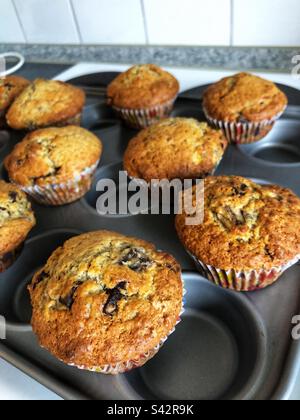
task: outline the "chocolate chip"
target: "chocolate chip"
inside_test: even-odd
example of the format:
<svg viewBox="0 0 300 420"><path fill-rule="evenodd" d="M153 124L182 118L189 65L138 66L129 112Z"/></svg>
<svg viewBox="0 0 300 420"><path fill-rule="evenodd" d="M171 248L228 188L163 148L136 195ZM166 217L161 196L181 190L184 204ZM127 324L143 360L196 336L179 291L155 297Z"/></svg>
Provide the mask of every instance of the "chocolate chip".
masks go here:
<svg viewBox="0 0 300 420"><path fill-rule="evenodd" d="M118 310L118 302L126 296L121 292L126 290L126 287L127 283L125 282L120 282L115 288L111 289L107 289L105 290L108 295L108 298L104 306L103 310L104 314L111 316L113 316Z"/></svg>
<svg viewBox="0 0 300 420"><path fill-rule="evenodd" d="M10 193L9 191L9 196L10 200L14 203L17 201L18 195L16 192L12 191Z"/></svg>
<svg viewBox="0 0 300 420"><path fill-rule="evenodd" d="M33 289L34 291L38 284L39 284L48 278L49 278L49 274L44 271L42 271L37 278L33 286Z"/></svg>
<svg viewBox="0 0 300 420"><path fill-rule="evenodd" d="M131 248L119 261L119 265L124 265L136 272L142 272L144 271L153 264L153 262L146 254L143 250L136 248Z"/></svg>
<svg viewBox="0 0 300 420"><path fill-rule="evenodd" d="M242 196L240 197L245 196L247 189L248 191L248 186L245 184L241 184L241 186L237 187L235 186L233 187L234 195L240 196Z"/></svg>
<svg viewBox="0 0 300 420"><path fill-rule="evenodd" d="M265 254L270 257L271 260L274 260L274 256L268 246L267 244L265 247Z"/></svg>
<svg viewBox="0 0 300 420"><path fill-rule="evenodd" d="M70 311L74 303L74 297L77 290L79 286L79 284L75 284L77 285L73 286L70 292L67 296L63 297L60 298L59 301L62 305L67 307Z"/></svg>
<svg viewBox="0 0 300 420"><path fill-rule="evenodd" d="M75 300L75 294L80 285L82 285L83 282L81 281L77 281L72 288L69 294L64 297L60 297L59 301L62 305L67 307L70 311L71 310Z"/></svg>
<svg viewBox="0 0 300 420"><path fill-rule="evenodd" d="M13 89L15 86L16 85L11 84L13 83L8 82L6 83L5 84L5 88L9 90Z"/></svg>

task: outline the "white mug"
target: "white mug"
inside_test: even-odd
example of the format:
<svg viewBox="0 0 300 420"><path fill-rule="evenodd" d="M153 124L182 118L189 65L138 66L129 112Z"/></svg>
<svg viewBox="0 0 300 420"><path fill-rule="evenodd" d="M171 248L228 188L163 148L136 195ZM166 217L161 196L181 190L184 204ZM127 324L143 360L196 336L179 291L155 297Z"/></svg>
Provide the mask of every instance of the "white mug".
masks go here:
<svg viewBox="0 0 300 420"><path fill-rule="evenodd" d="M25 62L25 58L20 53L14 52L9 52L1 54L0 55L0 77L4 77L9 75L15 72L21 68L24 64ZM18 62L12 67L8 69L6 69L6 58L13 58L18 59Z"/></svg>

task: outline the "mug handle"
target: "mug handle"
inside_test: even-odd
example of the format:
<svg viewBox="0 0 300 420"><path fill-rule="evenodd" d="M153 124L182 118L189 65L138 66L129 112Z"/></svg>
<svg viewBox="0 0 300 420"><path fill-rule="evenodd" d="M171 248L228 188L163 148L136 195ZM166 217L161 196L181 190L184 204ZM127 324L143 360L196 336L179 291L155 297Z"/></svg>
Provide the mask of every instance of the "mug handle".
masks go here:
<svg viewBox="0 0 300 420"><path fill-rule="evenodd" d="M0 77L4 77L9 75L15 72L21 68L24 64L25 63L25 59L23 55L19 53L15 52L8 52L6 53L0 54L0 60L3 59L5 60L7 58L15 58L19 60L13 67L7 70L1 71L0 69Z"/></svg>

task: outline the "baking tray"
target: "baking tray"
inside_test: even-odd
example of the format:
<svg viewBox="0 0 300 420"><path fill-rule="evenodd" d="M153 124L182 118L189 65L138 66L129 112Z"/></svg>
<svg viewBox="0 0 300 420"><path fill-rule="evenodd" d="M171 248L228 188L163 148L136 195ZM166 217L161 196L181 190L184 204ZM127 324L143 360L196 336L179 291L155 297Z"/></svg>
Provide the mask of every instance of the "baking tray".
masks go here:
<svg viewBox="0 0 300 420"><path fill-rule="evenodd" d="M211 284L197 273L191 259L187 256L176 235L174 227L174 216L158 215L99 216L94 208L98 195L95 188L96 182L102 178L117 178L122 165L122 157L128 141L137 132L124 126L106 105L102 95L93 94L88 96L87 105L84 112L83 125L101 138L104 145L104 155L97 171L95 181L91 190L83 199L71 205L57 208L47 208L33 204L38 223L31 234L18 261L6 272L0 275L0 314L7 318L7 339L0 341L0 356L66 399L103 399L110 400L145 399L228 400L287 399L291 395L299 369L300 361L300 343L291 339L292 317L300 313L300 266L294 266L274 285L262 291L240 294L224 290ZM31 313L29 298L26 287L34 272L43 265L51 253L67 239L79 233L99 229L109 229L136 236L155 243L157 247L173 254L182 265L187 293L185 300L186 311L182 322L157 356L143 367L126 374L115 377L81 371L65 365L40 348L29 324ZM262 182L275 182L291 188L300 195L299 175L300 165L300 92L294 89L280 86L288 94L291 105L268 137L255 145L236 147L230 146L218 170L217 174L236 174L257 179ZM204 120L204 116L201 110L201 97L204 87L200 87L181 95L175 105L174 116L186 116ZM0 135L0 162L9 153L15 143L21 140L25 133L2 131ZM76 84L88 86L104 86L117 74L113 73L102 73L73 80ZM2 166L0 172L3 179L8 178Z"/></svg>

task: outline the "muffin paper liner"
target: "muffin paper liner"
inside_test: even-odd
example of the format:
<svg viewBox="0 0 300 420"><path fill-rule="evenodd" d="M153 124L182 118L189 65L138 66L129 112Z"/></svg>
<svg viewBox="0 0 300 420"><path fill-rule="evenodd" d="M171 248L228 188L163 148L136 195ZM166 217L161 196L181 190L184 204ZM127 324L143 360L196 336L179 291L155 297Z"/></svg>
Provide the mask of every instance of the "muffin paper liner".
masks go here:
<svg viewBox="0 0 300 420"><path fill-rule="evenodd" d="M154 124L161 119L168 118L173 110L174 104L177 98L177 94L176 97L169 101L161 105L155 107L144 109L132 109L120 108L112 105L112 107L119 117L122 119L130 126L137 129L142 129Z"/></svg>
<svg viewBox="0 0 300 420"><path fill-rule="evenodd" d="M248 292L266 288L276 282L283 273L298 262L300 259L300 254L294 259L286 264L279 267L275 267L270 270L237 271L233 269L229 270L223 270L206 264L198 259L189 252L188 252L194 260L199 271L203 276L216 285L228 289L240 292Z"/></svg>
<svg viewBox="0 0 300 420"><path fill-rule="evenodd" d="M22 242L18 247L11 251L7 253L0 255L0 273L2 273L5 271L14 264L15 261L17 260L21 253L23 249L24 244Z"/></svg>
<svg viewBox="0 0 300 420"><path fill-rule="evenodd" d="M181 318L184 312L184 296L186 295L186 291L184 287L184 282L183 285L183 297L182 308L175 326L166 337L161 340L157 346L145 353L140 355L140 357L134 360L119 363L115 365L106 365L98 367L88 368L84 366L79 366L75 364L69 364L69 366L79 368L77 369L84 370L109 375L116 375L128 372L134 369L141 367L145 364L157 354L169 337L170 335L174 333L177 325L181 322Z"/></svg>
<svg viewBox="0 0 300 420"><path fill-rule="evenodd" d="M86 169L80 174L75 177L74 180L71 180L65 183L61 183L52 185L40 186L25 187L21 186L20 187L25 193L31 196L34 200L40 204L44 205L53 206L58 206L74 202L84 196L86 192L90 189L92 181L93 176L97 168L99 161L96 164Z"/></svg>
<svg viewBox="0 0 300 420"><path fill-rule="evenodd" d="M205 108L204 110L205 115L210 125L214 128L222 130L227 139L230 143L243 144L247 144L256 142L263 139L272 129L276 121L281 117L285 110L285 109L277 115L272 119L268 120L264 120L260 122L255 123L247 122L227 122L211 118Z"/></svg>

